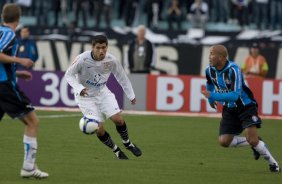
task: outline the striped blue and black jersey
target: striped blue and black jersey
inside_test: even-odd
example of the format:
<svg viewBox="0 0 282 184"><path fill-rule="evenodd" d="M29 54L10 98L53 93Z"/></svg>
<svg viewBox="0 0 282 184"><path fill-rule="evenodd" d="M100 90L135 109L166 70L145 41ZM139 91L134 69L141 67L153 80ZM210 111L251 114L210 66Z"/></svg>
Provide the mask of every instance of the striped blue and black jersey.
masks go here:
<svg viewBox="0 0 282 184"><path fill-rule="evenodd" d="M219 71L214 67L210 66L206 68L206 75L207 83L206 85L207 89L210 93L209 103L212 103L216 101L222 104L227 107L238 107L247 105L252 103L256 104L253 94L246 84L242 73L239 66L233 62L227 61L226 65L223 69Z"/></svg>
<svg viewBox="0 0 282 184"><path fill-rule="evenodd" d="M0 52L10 56L16 56L17 50L17 45L16 36L14 32L11 28L4 26L0 26ZM16 70L16 66L13 62L13 64L4 63L0 61L0 82L7 81L17 82L16 81L16 73L15 75Z"/></svg>

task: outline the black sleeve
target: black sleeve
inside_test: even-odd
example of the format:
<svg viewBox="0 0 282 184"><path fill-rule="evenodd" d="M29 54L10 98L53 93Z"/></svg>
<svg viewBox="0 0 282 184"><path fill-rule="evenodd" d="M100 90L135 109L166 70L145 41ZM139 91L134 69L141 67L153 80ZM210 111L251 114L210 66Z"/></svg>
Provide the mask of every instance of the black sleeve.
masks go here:
<svg viewBox="0 0 282 184"><path fill-rule="evenodd" d="M129 69L135 68L134 67L134 63L133 59L134 49L135 41L133 41L129 43L128 57Z"/></svg>
<svg viewBox="0 0 282 184"><path fill-rule="evenodd" d="M145 66L148 68L152 67L151 66L153 55L153 47L152 43L148 40L147 41L146 55Z"/></svg>

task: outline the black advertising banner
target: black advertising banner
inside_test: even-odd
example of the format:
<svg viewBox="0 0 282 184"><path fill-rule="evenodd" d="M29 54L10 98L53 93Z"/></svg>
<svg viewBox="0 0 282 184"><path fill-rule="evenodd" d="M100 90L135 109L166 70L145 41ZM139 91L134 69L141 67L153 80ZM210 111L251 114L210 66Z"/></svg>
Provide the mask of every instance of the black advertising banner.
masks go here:
<svg viewBox="0 0 282 184"><path fill-rule="evenodd" d="M169 75L203 75L203 70L208 64L209 46L185 44L181 43L182 44L155 44L155 64L156 68ZM75 42L52 40L38 40L36 41L38 48L39 56L34 69L37 70L60 71L65 71L74 58L74 57L86 50L90 50L91 46L90 42ZM282 71L278 70L279 55L280 49L277 47L268 48L261 48L261 52L266 59L269 65L269 72L267 75L268 78L278 78L275 76L282 76L282 75L278 73ZM115 55L125 68L128 66L127 61L127 54L128 46L126 42L120 42L117 40L109 40L109 51ZM229 59L234 61L240 65L242 64L249 53L249 48L231 45L227 45L229 52Z"/></svg>

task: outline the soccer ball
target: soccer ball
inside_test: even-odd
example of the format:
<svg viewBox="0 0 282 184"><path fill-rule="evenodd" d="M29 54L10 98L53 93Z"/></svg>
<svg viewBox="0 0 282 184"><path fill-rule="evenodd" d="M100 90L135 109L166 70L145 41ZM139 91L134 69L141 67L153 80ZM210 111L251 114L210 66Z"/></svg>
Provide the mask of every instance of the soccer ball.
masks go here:
<svg viewBox="0 0 282 184"><path fill-rule="evenodd" d="M100 123L96 120L90 117L87 117L85 116L81 118L79 122L79 127L82 132L86 134L93 134L97 132L99 128L98 123Z"/></svg>

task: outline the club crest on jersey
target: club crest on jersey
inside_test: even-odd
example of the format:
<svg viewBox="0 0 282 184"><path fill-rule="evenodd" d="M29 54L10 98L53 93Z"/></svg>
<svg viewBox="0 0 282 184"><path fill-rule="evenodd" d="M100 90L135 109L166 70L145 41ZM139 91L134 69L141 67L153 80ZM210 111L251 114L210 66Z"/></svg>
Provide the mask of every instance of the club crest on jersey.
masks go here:
<svg viewBox="0 0 282 184"><path fill-rule="evenodd" d="M93 79L95 83L98 83L99 82L101 78L101 74L95 74L94 77L94 79Z"/></svg>
<svg viewBox="0 0 282 184"><path fill-rule="evenodd" d="M112 66L110 62L107 62L103 63L104 70L107 71L111 71L111 66Z"/></svg>
<svg viewBox="0 0 282 184"><path fill-rule="evenodd" d="M225 83L228 85L231 84L231 80L227 79L225 79Z"/></svg>

